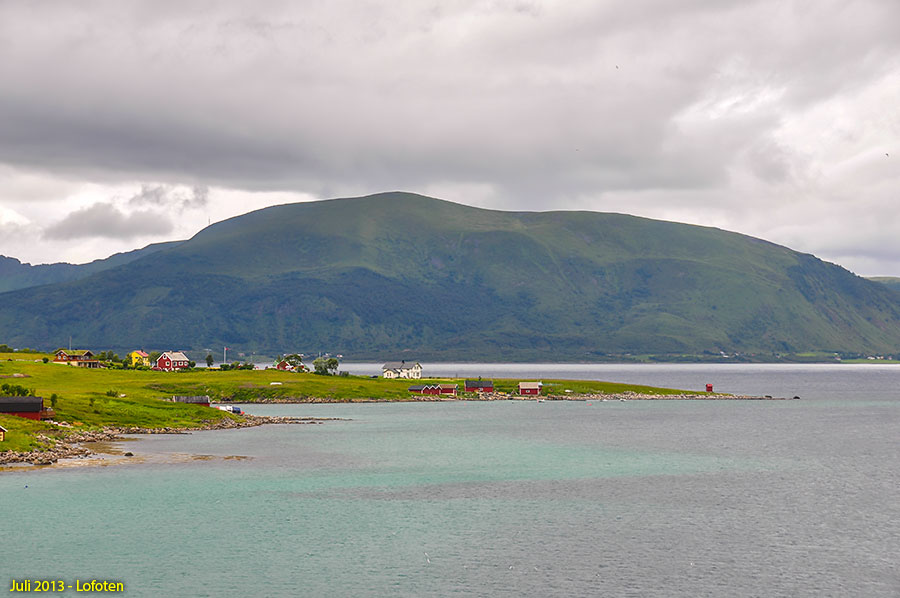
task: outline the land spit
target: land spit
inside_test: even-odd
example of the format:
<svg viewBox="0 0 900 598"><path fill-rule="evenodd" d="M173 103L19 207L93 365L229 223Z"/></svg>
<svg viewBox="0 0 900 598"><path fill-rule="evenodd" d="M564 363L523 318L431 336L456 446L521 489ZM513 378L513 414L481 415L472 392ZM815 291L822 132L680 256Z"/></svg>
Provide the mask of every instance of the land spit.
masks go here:
<svg viewBox="0 0 900 598"><path fill-rule="evenodd" d="M784 397L740 395L705 393L647 394L627 391L620 393L593 393L534 395L520 395L501 393L485 393L458 395L411 395L405 399L360 398L350 399L335 399L327 397L258 397L249 404L308 404L353 403L416 402L461 401L504 401L508 400L531 401L579 401L664 400L789 400ZM227 398L218 399L218 403L231 403ZM245 399L235 403L249 403ZM792 399L800 399L797 395Z"/></svg>
<svg viewBox="0 0 900 598"><path fill-rule="evenodd" d="M81 444L89 442L104 442L122 440L122 434L187 434L193 431L229 429L254 427L266 424L320 424L326 421L342 419L340 418L328 418L277 416L261 416L245 415L243 420L227 418L207 425L183 428L151 428L107 426L99 430L82 430L68 432L63 438L53 438L44 434L36 435L39 439L54 446L46 449L23 452L10 451L0 452L0 465L19 463L29 463L35 465L48 465L56 462L60 459L88 457L95 453Z"/></svg>

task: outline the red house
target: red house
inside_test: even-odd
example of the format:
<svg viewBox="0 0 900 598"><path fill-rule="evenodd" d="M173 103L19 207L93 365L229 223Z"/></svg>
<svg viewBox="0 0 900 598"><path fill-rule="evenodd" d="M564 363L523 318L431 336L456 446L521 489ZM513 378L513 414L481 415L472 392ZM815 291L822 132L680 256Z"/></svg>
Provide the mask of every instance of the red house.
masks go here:
<svg viewBox="0 0 900 598"><path fill-rule="evenodd" d="M0 413L21 417L34 420L41 420L43 409L43 400L41 397L27 396L25 397L0 397Z"/></svg>
<svg viewBox="0 0 900 598"><path fill-rule="evenodd" d="M451 395L456 396L458 384L432 384L430 385L415 385L408 387L408 391L415 394L432 395Z"/></svg>
<svg viewBox="0 0 900 598"><path fill-rule="evenodd" d="M464 386L465 392L494 392L494 387L492 380L470 380L466 379Z"/></svg>
<svg viewBox="0 0 900 598"><path fill-rule="evenodd" d="M518 395L540 395L542 388L542 382L519 382L518 387Z"/></svg>
<svg viewBox="0 0 900 598"><path fill-rule="evenodd" d="M161 371L173 371L190 367L190 361L183 352L167 352L162 353L156 362L153 369Z"/></svg>

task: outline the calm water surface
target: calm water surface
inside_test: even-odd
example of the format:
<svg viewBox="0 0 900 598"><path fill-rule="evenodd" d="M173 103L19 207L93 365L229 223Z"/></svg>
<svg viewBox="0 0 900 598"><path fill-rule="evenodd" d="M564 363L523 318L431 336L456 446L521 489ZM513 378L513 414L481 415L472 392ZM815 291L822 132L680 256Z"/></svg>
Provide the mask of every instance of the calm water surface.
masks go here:
<svg viewBox="0 0 900 598"><path fill-rule="evenodd" d="M595 366L531 366L480 366L484 376L536 378L584 377L692 388L711 383L726 392L802 396L804 400L779 402L524 402L250 406L251 413L343 417L349 421L141 438L123 445L137 456L124 465L40 469L0 473L0 580L32 578L122 580L132 596L900 596L900 440L900 368L885 366ZM443 365L453 372L426 365L426 374L479 375L456 364Z"/></svg>

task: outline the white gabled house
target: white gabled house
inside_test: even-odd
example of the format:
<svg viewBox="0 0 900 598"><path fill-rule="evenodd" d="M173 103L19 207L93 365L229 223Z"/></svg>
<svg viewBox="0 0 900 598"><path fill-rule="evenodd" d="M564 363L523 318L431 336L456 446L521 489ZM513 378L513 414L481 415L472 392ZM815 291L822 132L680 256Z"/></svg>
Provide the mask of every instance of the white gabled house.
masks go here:
<svg viewBox="0 0 900 598"><path fill-rule="evenodd" d="M384 378L395 378L418 379L422 378L422 367L420 363L412 361L408 362L404 360L399 362L389 362L384 364L382 370L382 374Z"/></svg>

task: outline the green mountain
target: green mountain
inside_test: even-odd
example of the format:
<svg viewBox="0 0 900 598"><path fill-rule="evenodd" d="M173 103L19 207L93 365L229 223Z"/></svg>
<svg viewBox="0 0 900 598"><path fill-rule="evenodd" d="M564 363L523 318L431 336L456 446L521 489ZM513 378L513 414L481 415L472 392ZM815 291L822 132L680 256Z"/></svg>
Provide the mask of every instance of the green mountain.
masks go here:
<svg viewBox="0 0 900 598"><path fill-rule="evenodd" d="M0 293L30 287L81 279L101 271L124 264L169 247L179 245L181 241L151 244L141 249L116 254L104 259L95 260L86 264L79 264L61 263L33 265L21 262L17 259L0 255Z"/></svg>
<svg viewBox="0 0 900 598"><path fill-rule="evenodd" d="M188 241L81 280L0 294L0 342L54 349L72 336L79 346L122 349L135 347L200 349L227 346L247 351L329 351L355 358L415 357L420 359L583 360L613 353L787 352L824 351L892 353L900 347L900 297L894 291L811 256L761 240L721 230L613 214L585 212L505 212L479 209L406 193L387 193L365 197L285 205L264 209L212 225Z"/></svg>
<svg viewBox="0 0 900 598"><path fill-rule="evenodd" d="M884 285L896 291L900 291L900 278L896 277L890 277L880 276L878 277L866 277L870 280Z"/></svg>

